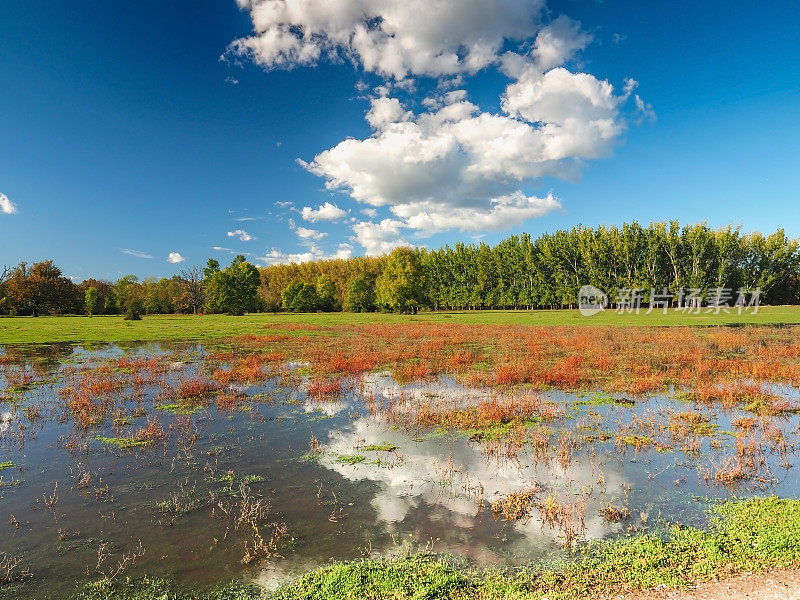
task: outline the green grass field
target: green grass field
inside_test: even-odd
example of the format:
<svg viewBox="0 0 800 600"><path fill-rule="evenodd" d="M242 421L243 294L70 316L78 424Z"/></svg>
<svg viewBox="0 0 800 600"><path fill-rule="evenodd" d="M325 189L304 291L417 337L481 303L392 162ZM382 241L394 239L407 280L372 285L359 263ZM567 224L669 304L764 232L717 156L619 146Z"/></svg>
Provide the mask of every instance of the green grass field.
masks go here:
<svg viewBox="0 0 800 600"><path fill-rule="evenodd" d="M582 316L577 310L438 312L426 312L415 316L373 313L369 314L334 313L296 314L255 314L238 317L223 315L192 316L178 315L148 316L137 322L124 321L121 316L85 317L0 317L0 344L70 342L107 342L181 340L207 340L260 332L264 326L288 323L326 326L371 323L433 322L437 323L542 326L570 325L579 326L714 326L737 325L800 325L800 306L782 307L761 307L756 314L738 314L734 311L728 314L687 314L672 310L665 315L660 310L649 314L620 314L608 311L589 317Z"/></svg>
<svg viewBox="0 0 800 600"><path fill-rule="evenodd" d="M743 572L756 572L776 568L795 568L800 562L800 501L770 497L718 504L713 509L715 516L708 530L676 526L663 536L639 534L580 548L574 558L559 568L533 567L513 570L484 569L453 565L446 559L425 555L383 560L367 560L334 564L320 568L272 593L254 586L236 584L221 590L200 595L178 593L169 583L152 578L86 585L80 600L332 600L346 599L441 600L540 600L578 600L617 596L622 592L666 587L680 589L699 582L720 580Z"/></svg>

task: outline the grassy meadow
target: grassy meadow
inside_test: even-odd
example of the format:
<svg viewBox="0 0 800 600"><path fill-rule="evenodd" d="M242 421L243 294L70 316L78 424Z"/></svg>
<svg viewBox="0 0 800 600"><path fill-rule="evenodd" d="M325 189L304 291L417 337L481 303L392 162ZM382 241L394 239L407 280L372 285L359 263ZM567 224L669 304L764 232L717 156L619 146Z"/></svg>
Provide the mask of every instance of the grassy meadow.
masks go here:
<svg viewBox="0 0 800 600"><path fill-rule="evenodd" d="M689 326L800 325L800 306L760 307L756 314L731 312L690 314L674 310L635 314L619 314L610 310L587 318L576 310L433 312L425 312L414 316L383 313L251 314L239 317L220 315L148 315L140 321L126 321L120 316L77 317L0 317L0 344L73 342L77 343L178 340L209 340L258 333L265 327L275 327L283 324L321 326L412 323L432 323L474 325L573 326L668 327Z"/></svg>

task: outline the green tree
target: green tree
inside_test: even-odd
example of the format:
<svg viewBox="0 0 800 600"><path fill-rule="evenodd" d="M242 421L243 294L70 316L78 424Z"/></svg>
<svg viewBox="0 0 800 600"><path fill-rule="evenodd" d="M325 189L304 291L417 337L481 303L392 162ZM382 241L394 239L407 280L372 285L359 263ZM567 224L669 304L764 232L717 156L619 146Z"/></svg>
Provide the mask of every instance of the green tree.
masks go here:
<svg viewBox="0 0 800 600"><path fill-rule="evenodd" d="M316 286L309 284L302 284L292 303L291 309L295 312L315 312L319 310L321 302L317 290Z"/></svg>
<svg viewBox="0 0 800 600"><path fill-rule="evenodd" d="M171 314L175 312L173 285L171 280L164 278L157 280L153 277L149 277L142 282L141 286L143 291L145 311L148 314Z"/></svg>
<svg viewBox="0 0 800 600"><path fill-rule="evenodd" d="M296 297L301 289L304 287L304 283L295 281L288 284L281 294L281 299L282 305L285 310L291 311Z"/></svg>
<svg viewBox="0 0 800 600"><path fill-rule="evenodd" d="M286 287L282 295L283 306L286 310L294 312L316 312L321 309L322 303L316 286L310 284L299 282L294 282Z"/></svg>
<svg viewBox="0 0 800 600"><path fill-rule="evenodd" d="M410 248L402 247L394 250L388 258L385 269L376 282L376 299L378 305L388 310L396 312L416 314L417 310L426 304L424 289L424 274L418 252Z"/></svg>
<svg viewBox="0 0 800 600"><path fill-rule="evenodd" d="M797 240L789 239L782 228L766 237L758 232L745 238L746 249L744 253L743 284L748 289L761 289L763 302L770 304L783 304L796 303L798 299L798 272L800 272L800 245Z"/></svg>
<svg viewBox="0 0 800 600"><path fill-rule="evenodd" d="M257 268L245 260L244 256L238 255L226 269L222 270L214 270L212 263L217 263L210 259L205 273L210 276L207 287L208 306L211 312L241 315L247 312L256 312L260 305L258 290L260 283L260 275Z"/></svg>
<svg viewBox="0 0 800 600"><path fill-rule="evenodd" d="M117 298L125 320L141 320L142 316L146 312L145 303L145 291L135 275L127 275L117 282L116 286L117 292Z"/></svg>
<svg viewBox="0 0 800 600"><path fill-rule="evenodd" d="M119 313L119 310L116 295L116 290L113 284L107 281L90 278L82 282L77 286L79 298L83 299L84 303L81 312L86 312L85 304L86 292L90 287L94 287L98 291L98 296L96 304L92 314L94 315Z"/></svg>
<svg viewBox="0 0 800 600"><path fill-rule="evenodd" d="M114 284L116 301L117 301L119 312L126 313L128 302L128 297L133 294L139 295L139 287L138 278L134 275L130 274L121 278Z"/></svg>
<svg viewBox="0 0 800 600"><path fill-rule="evenodd" d="M369 274L359 274L352 278L348 287L344 310L351 312L370 312L375 310L376 297L375 286L375 277Z"/></svg>
<svg viewBox="0 0 800 600"><path fill-rule="evenodd" d="M141 296L141 292L137 289L127 296L124 303L124 320L129 320L134 321L141 320L142 316L145 312L145 307L144 302Z"/></svg>
<svg viewBox="0 0 800 600"><path fill-rule="evenodd" d="M209 258L206 266L203 271L203 278L206 280L211 280L215 274L220 273L220 263L215 259Z"/></svg>
<svg viewBox="0 0 800 600"><path fill-rule="evenodd" d="M88 315L91 318L95 312L98 303L99 293L96 287L89 287L85 292L85 308Z"/></svg>

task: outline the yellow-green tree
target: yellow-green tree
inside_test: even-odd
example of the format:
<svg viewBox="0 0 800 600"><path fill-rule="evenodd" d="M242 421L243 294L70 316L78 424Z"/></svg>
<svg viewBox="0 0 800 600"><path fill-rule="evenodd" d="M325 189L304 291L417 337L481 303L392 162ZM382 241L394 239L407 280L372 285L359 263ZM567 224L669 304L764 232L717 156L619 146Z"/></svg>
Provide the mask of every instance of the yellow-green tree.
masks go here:
<svg viewBox="0 0 800 600"><path fill-rule="evenodd" d="M379 306L390 311L415 314L421 308L427 304L425 294L424 272L419 255L414 249L402 247L394 250L389 256L385 268L376 283L376 299Z"/></svg>
<svg viewBox="0 0 800 600"><path fill-rule="evenodd" d="M85 308L87 313L90 318L92 317L97 307L99 293L96 287L89 287L85 292Z"/></svg>

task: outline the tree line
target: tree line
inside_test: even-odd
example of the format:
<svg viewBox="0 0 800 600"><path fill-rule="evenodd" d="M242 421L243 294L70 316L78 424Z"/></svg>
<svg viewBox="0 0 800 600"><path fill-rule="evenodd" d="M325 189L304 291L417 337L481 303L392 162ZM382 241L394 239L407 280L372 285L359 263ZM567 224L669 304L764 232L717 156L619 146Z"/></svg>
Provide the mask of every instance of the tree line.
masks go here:
<svg viewBox="0 0 800 600"><path fill-rule="evenodd" d="M580 287L589 283L613 296L617 290L641 290L646 303L652 293L666 294L676 303L684 290L696 290L703 296L718 288L759 290L764 304L800 304L800 244L780 230L768 235L758 233L744 234L735 227L712 229L704 224L682 226L676 222L653 223L645 227L635 222L621 226L577 227L533 237L527 234L509 236L496 245L459 243L434 250L399 248L387 256L329 260L258 268L239 255L225 268L211 258L205 268L188 268L170 278L140 280L131 274L113 282L90 278L76 285L51 260L0 270L0 313L18 315L61 314L122 314L134 320L144 314L187 313L239 313L264 311L377 311L415 312L421 310L555 308L576 306Z"/></svg>

